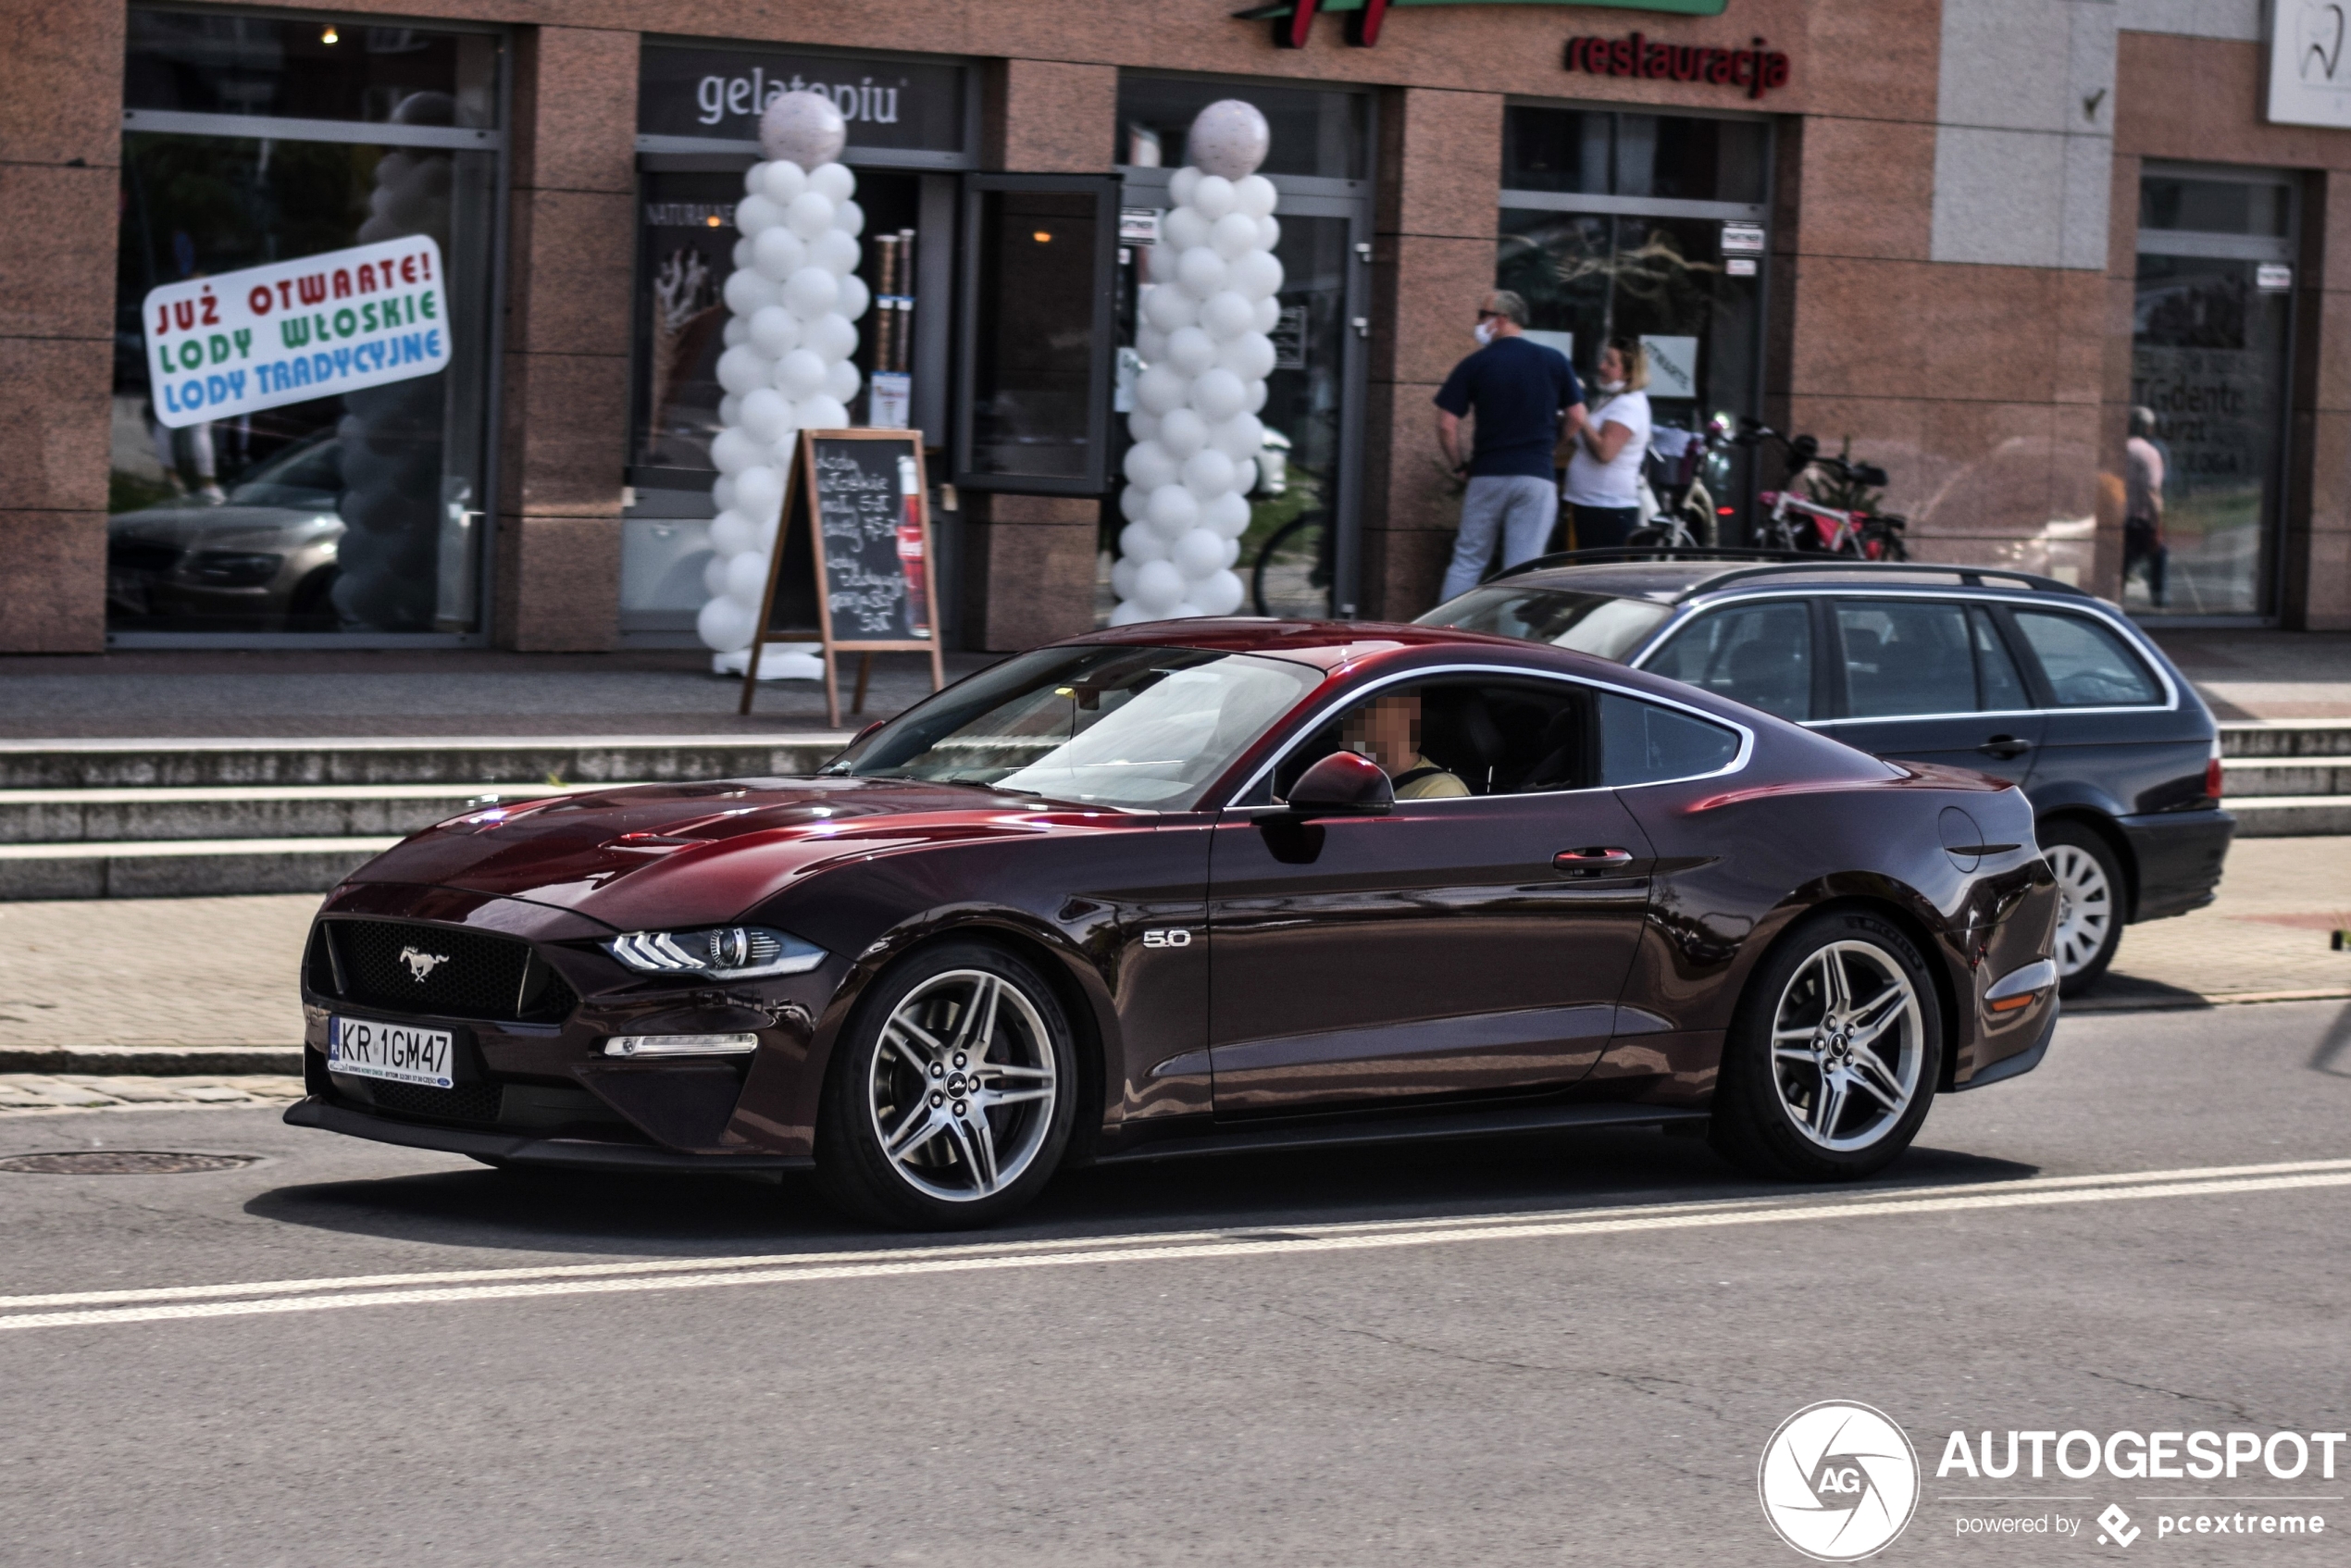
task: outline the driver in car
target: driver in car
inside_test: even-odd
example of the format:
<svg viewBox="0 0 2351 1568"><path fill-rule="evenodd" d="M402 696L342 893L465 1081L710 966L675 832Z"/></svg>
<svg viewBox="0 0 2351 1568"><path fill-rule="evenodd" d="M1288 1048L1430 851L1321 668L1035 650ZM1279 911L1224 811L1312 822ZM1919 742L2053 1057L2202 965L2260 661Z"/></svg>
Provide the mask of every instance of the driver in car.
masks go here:
<svg viewBox="0 0 2351 1568"><path fill-rule="evenodd" d="M1399 801L1463 797L1470 793L1464 783L1453 773L1421 755L1422 734L1422 701L1419 693L1408 691L1379 697L1349 716L1343 730L1346 746L1368 758L1388 774Z"/></svg>

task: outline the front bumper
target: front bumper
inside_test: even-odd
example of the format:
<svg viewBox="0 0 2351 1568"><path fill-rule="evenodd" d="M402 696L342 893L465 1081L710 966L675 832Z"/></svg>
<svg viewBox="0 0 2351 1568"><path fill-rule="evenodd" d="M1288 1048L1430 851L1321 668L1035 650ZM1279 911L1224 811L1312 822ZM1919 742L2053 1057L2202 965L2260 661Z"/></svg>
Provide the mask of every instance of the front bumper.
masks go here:
<svg viewBox="0 0 2351 1568"><path fill-rule="evenodd" d="M288 1125L317 1128L406 1147L429 1149L501 1162L511 1165L543 1168L652 1171L784 1171L814 1168L811 1157L759 1153L726 1154L687 1153L643 1144L611 1142L575 1138L541 1138L388 1118L337 1105L315 1095L291 1105L283 1118Z"/></svg>
<svg viewBox="0 0 2351 1568"><path fill-rule="evenodd" d="M2182 915L2213 902L2237 821L2231 813L2216 808L2122 816L2115 819L2129 843L2136 866L2137 887L2132 920L2137 922Z"/></svg>

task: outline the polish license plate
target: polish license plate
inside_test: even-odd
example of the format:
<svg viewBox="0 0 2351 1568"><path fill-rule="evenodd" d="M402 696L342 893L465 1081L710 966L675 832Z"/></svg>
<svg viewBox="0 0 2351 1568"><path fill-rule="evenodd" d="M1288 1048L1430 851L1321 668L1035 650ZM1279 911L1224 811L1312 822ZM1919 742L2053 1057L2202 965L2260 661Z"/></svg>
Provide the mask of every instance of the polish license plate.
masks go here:
<svg viewBox="0 0 2351 1568"><path fill-rule="evenodd" d="M328 1037L328 1064L331 1071L402 1083L446 1089L452 1087L453 1033L367 1019L330 1016Z"/></svg>

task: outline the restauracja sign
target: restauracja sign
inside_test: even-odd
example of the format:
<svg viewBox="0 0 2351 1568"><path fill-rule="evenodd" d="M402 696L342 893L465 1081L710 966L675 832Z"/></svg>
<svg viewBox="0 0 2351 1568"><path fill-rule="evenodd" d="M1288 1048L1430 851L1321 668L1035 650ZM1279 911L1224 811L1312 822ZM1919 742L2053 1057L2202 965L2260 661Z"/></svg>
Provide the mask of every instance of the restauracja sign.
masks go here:
<svg viewBox="0 0 2351 1568"><path fill-rule="evenodd" d="M1376 44L1388 10L1393 6L1476 4L1577 5L1591 8L1627 9L1695 16L1715 16L1723 13L1728 0L1276 0L1232 13L1238 19L1272 19L1275 44L1284 47L1303 47L1309 39L1314 16L1320 11L1344 16L1347 42L1359 47Z"/></svg>

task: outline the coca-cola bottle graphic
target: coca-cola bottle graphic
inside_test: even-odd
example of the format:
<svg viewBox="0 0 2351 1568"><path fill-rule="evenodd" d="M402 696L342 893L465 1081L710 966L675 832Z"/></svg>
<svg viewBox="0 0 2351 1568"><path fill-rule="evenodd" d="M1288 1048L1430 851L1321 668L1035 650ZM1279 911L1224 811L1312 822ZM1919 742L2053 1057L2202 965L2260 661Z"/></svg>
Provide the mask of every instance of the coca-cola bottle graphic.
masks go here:
<svg viewBox="0 0 2351 1568"><path fill-rule="evenodd" d="M930 637L927 576L921 513L922 496L915 461L911 455L901 455L896 458L902 508L897 526L897 554L907 580L907 612L910 635L918 639Z"/></svg>

